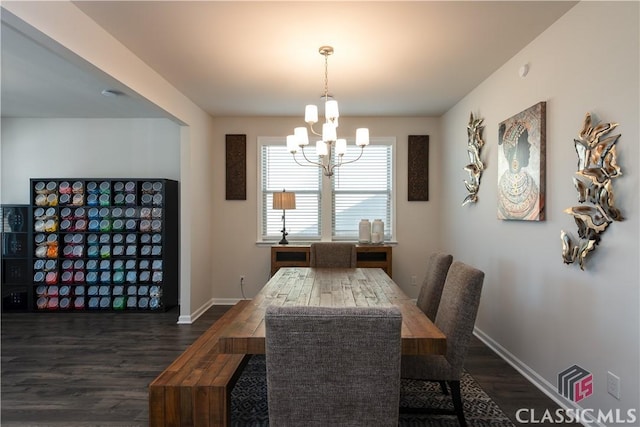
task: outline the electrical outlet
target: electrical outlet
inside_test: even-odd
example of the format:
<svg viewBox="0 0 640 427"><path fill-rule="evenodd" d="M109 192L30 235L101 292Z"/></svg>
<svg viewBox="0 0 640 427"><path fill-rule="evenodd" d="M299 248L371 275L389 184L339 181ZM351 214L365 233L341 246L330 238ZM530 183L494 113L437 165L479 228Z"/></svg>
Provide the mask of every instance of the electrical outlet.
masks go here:
<svg viewBox="0 0 640 427"><path fill-rule="evenodd" d="M246 276L242 275L240 277L240 283L243 284L245 279L245 277Z"/></svg>
<svg viewBox="0 0 640 427"><path fill-rule="evenodd" d="M607 372L607 392L619 400L620 398L620 378L614 374L610 372Z"/></svg>
<svg viewBox="0 0 640 427"><path fill-rule="evenodd" d="M411 285L413 286L417 286L417 277L416 275L412 275L411 278Z"/></svg>

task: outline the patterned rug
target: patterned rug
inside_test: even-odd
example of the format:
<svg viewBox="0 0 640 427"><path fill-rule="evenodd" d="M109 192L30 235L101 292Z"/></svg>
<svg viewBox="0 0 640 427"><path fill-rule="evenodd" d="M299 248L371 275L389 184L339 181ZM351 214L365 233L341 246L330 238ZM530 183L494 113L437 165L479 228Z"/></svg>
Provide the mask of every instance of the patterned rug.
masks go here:
<svg viewBox="0 0 640 427"><path fill-rule="evenodd" d="M233 390L231 395L232 417L232 425L239 427L249 427L268 426L267 390L266 383L266 368L264 356L253 356L248 363ZM513 427L512 422L481 388L469 374L464 372L461 383L463 402L468 427ZM401 386L401 407L422 407L448 409L453 409L450 396L441 394L439 384L403 379ZM457 417L448 415L416 414L400 414L399 426L415 426L458 427Z"/></svg>

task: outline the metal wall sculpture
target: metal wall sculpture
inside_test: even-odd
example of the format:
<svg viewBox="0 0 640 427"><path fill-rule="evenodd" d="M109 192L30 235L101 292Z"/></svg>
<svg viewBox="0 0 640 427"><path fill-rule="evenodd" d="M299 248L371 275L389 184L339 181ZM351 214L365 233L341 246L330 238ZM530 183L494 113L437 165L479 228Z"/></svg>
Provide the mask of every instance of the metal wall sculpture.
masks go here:
<svg viewBox="0 0 640 427"><path fill-rule="evenodd" d="M480 157L480 152L484 144L482 133L484 129L483 119L477 118L471 112L469 123L467 127L468 142L467 153L469 157L470 163L463 168L469 173L469 181L465 180L464 183L469 193L463 201L462 206L477 202L477 194L479 189L482 172L484 171L484 165Z"/></svg>
<svg viewBox="0 0 640 427"><path fill-rule="evenodd" d="M578 193L578 202L585 204L569 208L563 211L573 216L578 228L579 239L576 241L562 229L561 234L563 263L570 264L578 261L580 268L584 270L586 257L600 241L601 235L612 221L623 221L621 213L614 205L614 198L612 180L622 175L621 170L616 161L616 149L615 145L621 135L605 136L616 127L619 123L609 123L593 124L591 114L587 112L582 129L579 131L578 139L574 139L575 147L578 157L578 170L573 180Z"/></svg>

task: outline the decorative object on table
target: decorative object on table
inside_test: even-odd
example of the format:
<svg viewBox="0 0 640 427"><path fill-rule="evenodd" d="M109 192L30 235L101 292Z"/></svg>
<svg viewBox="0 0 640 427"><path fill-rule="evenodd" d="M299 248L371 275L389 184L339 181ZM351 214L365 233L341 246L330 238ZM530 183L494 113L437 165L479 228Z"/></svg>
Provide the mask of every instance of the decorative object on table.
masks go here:
<svg viewBox="0 0 640 427"><path fill-rule="evenodd" d="M372 244L381 244L384 240L384 222L380 219L374 219L372 224L371 239Z"/></svg>
<svg viewBox="0 0 640 427"><path fill-rule="evenodd" d="M286 231L286 223L285 210L291 210L296 209L295 193L291 192L286 192L283 188L283 192L279 192L273 193L273 209L282 209L282 215L283 227L281 231L282 233L282 238L279 244L287 244L289 243L286 238L288 234Z"/></svg>
<svg viewBox="0 0 640 427"><path fill-rule="evenodd" d="M371 224L369 220L367 219L362 219L359 223L359 237L358 242L366 244L371 242Z"/></svg>
<svg viewBox="0 0 640 427"><path fill-rule="evenodd" d="M498 156L498 218L505 220L517 220L540 221L545 219L545 180L546 116L546 102L540 102L500 123L499 128L499 139L498 143L501 147Z"/></svg>
<svg viewBox="0 0 640 427"><path fill-rule="evenodd" d="M591 114L587 113L577 139L573 139L578 157L578 170L573 179L574 184L578 193L578 202L587 204L569 208L563 211L573 216L578 228L579 239L576 241L562 229L561 234L563 263L570 264L578 261L581 269L584 270L585 260L589 252L593 251L601 238L601 233L605 231L609 224L614 221L620 221L624 219L621 213L614 205L613 184L611 180L623 175L617 162L615 145L621 135L605 136L617 127L619 123L605 123L593 124Z"/></svg>
<svg viewBox="0 0 640 427"><path fill-rule="evenodd" d="M225 134L226 150L226 200L246 200L246 135L242 134Z"/></svg>
<svg viewBox="0 0 640 427"><path fill-rule="evenodd" d="M429 194L428 190L429 156L429 135L408 135L408 201L428 201Z"/></svg>
<svg viewBox="0 0 640 427"><path fill-rule="evenodd" d="M309 127L295 127L293 135L287 136L287 148L292 154L295 161L301 166L317 166L322 168L324 175L329 177L333 176L335 168L359 160L363 153L364 147L369 144L369 128L357 128L355 144L361 149L358 157L345 162L343 158L347 150L347 144L346 139L337 139L337 131L339 114L338 103L328 91L328 57L335 52L332 46L320 46L319 53L324 56L325 67L324 78L324 93L322 97L325 102L325 122L322 127L322 133L317 132L312 126L318 122L318 109L316 105L307 105L305 109L305 121ZM318 162L309 160L305 152L305 148L309 143L308 129L312 134L323 138L316 142L316 153L320 158ZM299 150L308 164L300 164L295 156ZM335 157L331 154L335 148ZM332 156L335 160L332 164Z"/></svg>
<svg viewBox="0 0 640 427"><path fill-rule="evenodd" d="M479 190L481 176L484 170L484 165L481 159L480 153L484 143L482 134L484 129L483 119L475 117L471 112L469 123L467 127L468 142L467 153L469 157L470 163L465 166L464 170L469 173L469 181L464 181L466 189L469 193L463 201L462 206L477 202L477 194Z"/></svg>

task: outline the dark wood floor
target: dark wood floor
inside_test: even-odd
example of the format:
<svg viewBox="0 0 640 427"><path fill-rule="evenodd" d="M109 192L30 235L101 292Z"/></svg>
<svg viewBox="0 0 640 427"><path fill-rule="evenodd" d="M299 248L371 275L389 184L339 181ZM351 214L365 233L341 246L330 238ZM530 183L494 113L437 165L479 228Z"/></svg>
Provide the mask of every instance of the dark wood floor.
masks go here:
<svg viewBox="0 0 640 427"><path fill-rule="evenodd" d="M148 424L148 384L225 311L229 306L214 306L192 325L176 325L177 310L158 313L3 313L1 319L1 425L5 427L14 426L63 426L67 427L90 426L144 426ZM542 411L547 408L557 408L554 403L478 340L474 338L467 360L466 368L503 410L519 425L515 419L515 411L522 406Z"/></svg>

